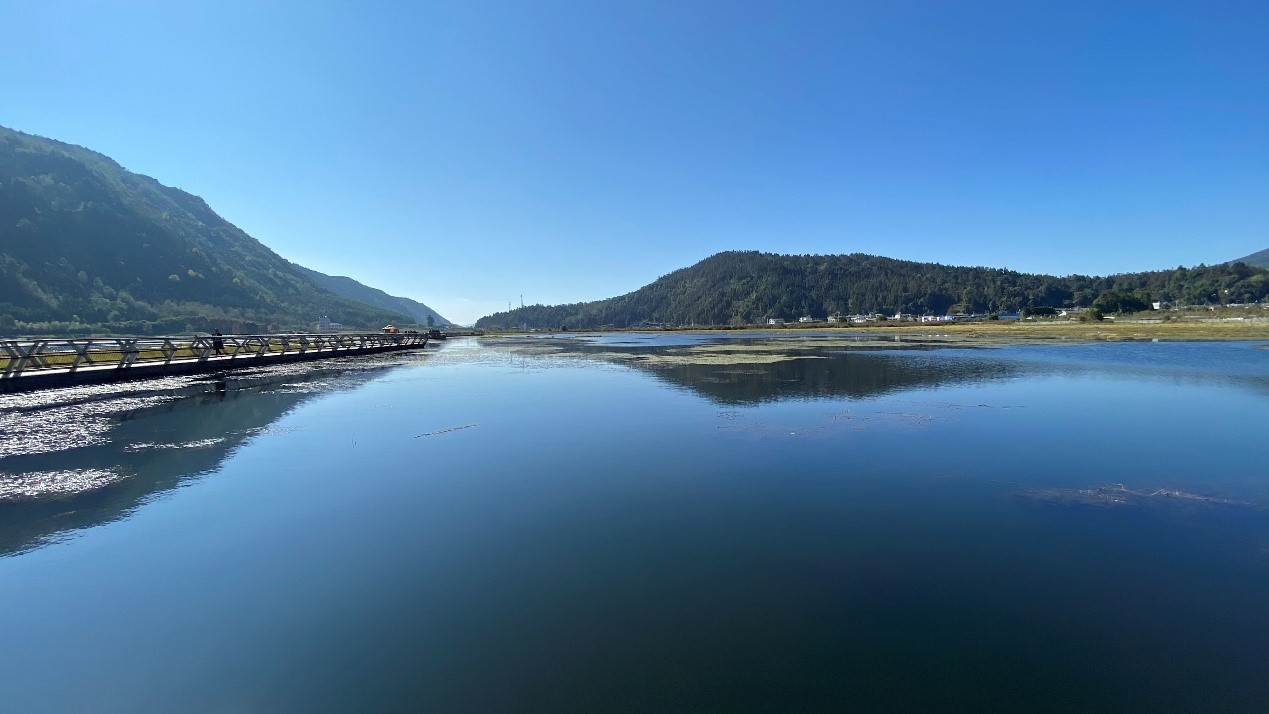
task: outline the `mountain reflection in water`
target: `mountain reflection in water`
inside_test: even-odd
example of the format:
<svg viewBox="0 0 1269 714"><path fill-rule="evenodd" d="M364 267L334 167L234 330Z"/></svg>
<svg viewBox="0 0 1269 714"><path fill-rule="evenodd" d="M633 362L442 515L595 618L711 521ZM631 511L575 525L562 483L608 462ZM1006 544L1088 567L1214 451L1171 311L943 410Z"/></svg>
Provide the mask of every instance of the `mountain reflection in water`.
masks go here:
<svg viewBox="0 0 1269 714"><path fill-rule="evenodd" d="M859 710L1264 711L1269 700L1269 484L1263 466L1269 351L1250 343L967 346L837 338L622 335L456 339L400 368L281 383L220 397L141 397L33 408L0 399L0 470L17 495L0 503L0 686L12 711L608 711ZM17 493L56 473L75 474L35 499Z"/></svg>
<svg viewBox="0 0 1269 714"><path fill-rule="evenodd" d="M924 336L831 336L814 333L792 337L772 337L770 333L741 333L721 336L689 333L660 335L640 334L487 339L487 346L528 354L571 355L631 366L675 387L687 389L719 404L737 406L796 399L870 399L893 393L1020 378L1087 375L1161 379L1171 383L1228 384L1269 394L1269 377L1246 362L1212 361L1206 369L1194 369L1205 352L1252 349L1234 344L1137 342L1072 344L1066 343L1016 345L958 342Z"/></svg>
<svg viewBox="0 0 1269 714"><path fill-rule="evenodd" d="M5 416L46 424L52 423L103 437L83 440L60 433L57 446L40 445L29 453L19 453L0 458L0 556L23 552L56 540L64 534L122 519L149 499L216 469L229 455L300 404L326 391L351 389L371 378L376 370L363 370L334 379L332 370L310 368L260 386L181 397L156 397L96 402L91 419L74 419L64 412L74 408L54 406ZM69 481L71 488L58 488Z"/></svg>
<svg viewBox="0 0 1269 714"><path fill-rule="evenodd" d="M715 402L730 405L754 404L777 400L847 397L853 399L864 399L905 390L929 388L957 383L975 383L1007 378L1024 372L1021 366L982 360L936 360L915 363L912 359L883 354L845 353L822 358L803 358L754 366L705 364L648 367L654 376L667 383L689 389Z"/></svg>

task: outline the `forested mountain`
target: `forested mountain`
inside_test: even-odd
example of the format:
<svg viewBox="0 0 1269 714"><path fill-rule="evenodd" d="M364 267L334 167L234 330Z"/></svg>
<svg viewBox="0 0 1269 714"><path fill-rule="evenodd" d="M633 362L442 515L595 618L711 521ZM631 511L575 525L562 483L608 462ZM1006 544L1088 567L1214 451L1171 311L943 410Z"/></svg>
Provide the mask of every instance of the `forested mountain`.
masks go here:
<svg viewBox="0 0 1269 714"><path fill-rule="evenodd" d="M1145 309L1150 301L1163 300L1194 304L1256 301L1269 295L1269 272L1240 263L1099 277L1034 275L993 268L944 266L865 255L782 255L753 252L724 252L662 277L632 293L600 301L556 306L531 305L481 318L476 327L494 329L526 325L531 328L630 326L646 321L679 325L756 324L773 317L791 320L804 316L823 318L833 314L882 313L944 314L959 312L991 312L1045 307L1096 306L1107 312Z"/></svg>
<svg viewBox="0 0 1269 714"><path fill-rule="evenodd" d="M1265 249L1257 252L1235 261L1230 261L1235 263L1242 262L1254 267L1269 269L1269 249Z"/></svg>
<svg viewBox="0 0 1269 714"><path fill-rule="evenodd" d="M365 304L404 314L420 325L447 325L451 323L426 305L408 298L393 296L381 290L367 286L351 278L343 276L332 276L294 264L305 275L319 285L342 297Z"/></svg>
<svg viewBox="0 0 1269 714"><path fill-rule="evenodd" d="M107 157L84 148L0 127L0 334L45 332L68 333L103 331L150 334L221 330L239 332L310 328L322 314L351 327L374 328L389 322L411 322L399 310L370 306L341 297L315 283L311 277L212 211L202 199L129 171Z"/></svg>

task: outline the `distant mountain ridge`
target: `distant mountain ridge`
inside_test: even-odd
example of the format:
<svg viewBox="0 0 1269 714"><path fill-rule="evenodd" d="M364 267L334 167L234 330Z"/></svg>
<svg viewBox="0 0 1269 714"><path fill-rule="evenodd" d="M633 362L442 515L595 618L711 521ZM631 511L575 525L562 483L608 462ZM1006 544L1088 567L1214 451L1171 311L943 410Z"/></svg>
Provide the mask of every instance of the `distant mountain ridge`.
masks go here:
<svg viewBox="0 0 1269 714"><path fill-rule="evenodd" d="M1265 249L1231 262L1242 262L1248 265L1260 268L1269 269L1269 249Z"/></svg>
<svg viewBox="0 0 1269 714"><path fill-rule="evenodd" d="M430 317L433 324L439 326L452 324L448 320L432 309L424 304L408 298L393 296L381 290L367 286L349 277L343 276L331 276L293 263L293 265L314 282L339 296L372 306L404 314L420 325L427 325Z"/></svg>
<svg viewBox="0 0 1269 714"><path fill-rule="evenodd" d="M1144 310L1153 300L1198 304L1257 301L1269 295L1269 271L1244 265L1229 264L1098 277L1033 275L995 268L946 266L860 254L838 255L781 255L751 251L719 253L687 268L679 269L629 294L598 301L554 306L528 306L483 317L475 325L480 328L583 328L636 326L646 322L680 325L740 325L764 323L769 317L793 321L803 317L823 319L836 314L882 313L945 314L952 312L997 312L1069 306L1096 307L1106 312Z"/></svg>
<svg viewBox="0 0 1269 714"><path fill-rule="evenodd" d="M0 334L113 332L147 334L221 330L239 332L312 329L315 321L324 315L351 328L377 328L385 323L412 323L404 307L367 304L342 297L214 212L201 198L129 171L102 154L81 147L0 127Z"/></svg>

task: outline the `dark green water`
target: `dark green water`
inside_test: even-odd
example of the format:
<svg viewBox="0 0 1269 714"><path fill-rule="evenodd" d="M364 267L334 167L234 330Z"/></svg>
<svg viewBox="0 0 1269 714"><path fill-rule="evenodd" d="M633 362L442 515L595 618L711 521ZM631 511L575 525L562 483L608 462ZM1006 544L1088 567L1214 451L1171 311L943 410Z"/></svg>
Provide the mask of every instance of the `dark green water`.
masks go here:
<svg viewBox="0 0 1269 714"><path fill-rule="evenodd" d="M1269 349L1254 343L1148 343L958 349L866 350L801 341L795 359L763 364L680 359L707 338L627 335L601 338L456 341L424 356L354 362L352 372L293 375L267 387L195 398L106 399L58 409L9 397L0 412L0 709L25 712L530 711L938 710L1265 711L1269 700ZM745 336L724 338L743 352Z"/></svg>

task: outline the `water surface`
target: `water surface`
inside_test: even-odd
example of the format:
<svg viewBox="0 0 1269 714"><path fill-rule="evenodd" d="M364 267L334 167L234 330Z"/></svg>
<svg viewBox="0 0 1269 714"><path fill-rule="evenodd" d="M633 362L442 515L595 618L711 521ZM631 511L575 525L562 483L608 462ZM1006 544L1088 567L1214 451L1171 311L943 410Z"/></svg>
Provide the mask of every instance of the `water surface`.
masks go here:
<svg viewBox="0 0 1269 714"><path fill-rule="evenodd" d="M183 396L170 384L116 398L0 403L0 688L13 711L532 711L913 708L1263 711L1269 703L1269 486L1264 443L1269 401L1269 352L1262 343L1135 343L965 348L914 340L896 344L813 335L785 341L754 335L596 335L456 340L420 356L348 360L339 371L287 373L239 391Z"/></svg>

